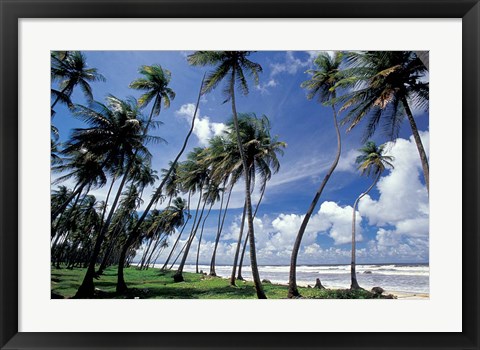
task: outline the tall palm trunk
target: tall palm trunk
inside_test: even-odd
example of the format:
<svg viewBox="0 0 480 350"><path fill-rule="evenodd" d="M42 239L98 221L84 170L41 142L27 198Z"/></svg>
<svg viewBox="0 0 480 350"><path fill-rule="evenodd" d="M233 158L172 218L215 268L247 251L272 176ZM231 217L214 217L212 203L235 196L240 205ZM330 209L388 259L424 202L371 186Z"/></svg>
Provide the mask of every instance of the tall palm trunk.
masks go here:
<svg viewBox="0 0 480 350"><path fill-rule="evenodd" d="M317 204L325 186L330 178L338 163L341 152L341 141L337 118L337 113L334 105L332 105L334 125L335 127L337 139L337 151L335 159L317 191L303 220L298 233L293 247L290 267L288 291L288 297L291 298L300 296L296 282L296 269L298 254L303 236L310 218Z"/></svg>
<svg viewBox="0 0 480 350"><path fill-rule="evenodd" d="M424 177L427 189L427 192L429 192L429 168L428 159L421 140L416 123L406 98L402 96L402 103L406 112L408 119L417 148L420 158L424 175Z"/></svg>
<svg viewBox="0 0 480 350"><path fill-rule="evenodd" d="M239 128L238 119L235 102L235 74L236 70L234 65L232 69L232 78L230 84L230 91L231 97L233 118L240 156L242 160L245 182L245 191L247 211L248 232L250 244L250 254L252 275L258 299L265 299L267 298L264 292L258 270L256 255L255 240L251 201L250 180L248 174L248 164L244 152Z"/></svg>
<svg viewBox="0 0 480 350"><path fill-rule="evenodd" d="M352 241L351 264L351 289L363 289L359 285L356 278L356 210L359 202L364 196L368 194L378 181L381 175L380 170L374 181L369 188L356 199L353 206L352 223Z"/></svg>
<svg viewBox="0 0 480 350"><path fill-rule="evenodd" d="M185 139L182 147L179 153L178 153L169 170L162 181L152 197L152 198L132 231L129 235L122 249L118 266L116 293L123 293L128 289L124 279L123 268L124 270L126 256L129 248L139 235L139 229L149 212L152 206L160 197L163 187L185 149L190 137L193 132L194 124L196 117L201 96L205 76L204 74L200 87L196 105L190 129Z"/></svg>
<svg viewBox="0 0 480 350"><path fill-rule="evenodd" d="M195 219L192 227L192 231L186 245L183 257L179 266L174 276L174 281L179 282L184 281L183 274L183 269L190 250L191 245L194 239L202 218L204 210L206 205L206 200L204 202L198 221L196 221L197 214L198 212L202 197L202 190L200 191L199 200L195 216Z"/></svg>
<svg viewBox="0 0 480 350"><path fill-rule="evenodd" d="M239 253L240 247L242 244L242 240L244 227L246 210L246 202L244 205L241 223L240 230L238 238L236 250L234 258L233 266L231 275L230 280L230 285L235 286L235 279L236 269Z"/></svg>
<svg viewBox="0 0 480 350"><path fill-rule="evenodd" d="M203 235L204 227L206 221L209 215L214 204L214 202L212 202L206 215L204 219L203 220L200 234L199 239L199 241L197 249L196 268L196 272L198 275L199 271L198 267L199 265L199 257L201 244L201 240Z"/></svg>
<svg viewBox="0 0 480 350"><path fill-rule="evenodd" d="M244 280L244 279L241 273L247 244L248 240L248 237L246 237L243 244L242 252L238 266L238 270L237 279L240 280ZM256 217L258 210L264 196L264 195L266 188L266 183L262 188L261 195L258 202L253 215L254 219ZM235 269L235 265L234 263L234 267Z"/></svg>
<svg viewBox="0 0 480 350"><path fill-rule="evenodd" d="M231 196L231 195L233 188L233 183L230 187L229 193L228 195L226 204L223 212L223 216L221 222L219 220L219 225L215 241L215 243L210 264L210 270L209 275L212 276L216 276L215 266L216 264L216 254L219 242L223 228L225 219ZM220 220L220 215L219 218Z"/></svg>

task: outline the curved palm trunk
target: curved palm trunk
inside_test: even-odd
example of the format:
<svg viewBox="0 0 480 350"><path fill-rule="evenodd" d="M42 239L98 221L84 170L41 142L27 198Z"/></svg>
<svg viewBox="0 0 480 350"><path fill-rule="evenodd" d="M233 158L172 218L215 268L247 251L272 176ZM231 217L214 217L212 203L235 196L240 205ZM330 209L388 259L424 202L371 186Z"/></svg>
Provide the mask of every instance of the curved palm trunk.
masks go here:
<svg viewBox="0 0 480 350"><path fill-rule="evenodd" d="M223 212L223 216L219 227L217 233L213 252L210 265L210 270L209 275L212 276L217 276L216 273L215 269L216 261L216 254L221 234L223 230L224 223L226 216L233 188L233 184L230 188L225 207Z"/></svg>
<svg viewBox="0 0 480 350"><path fill-rule="evenodd" d="M196 226L195 224L195 219L192 227L192 231L186 245L184 254L182 258L181 262L174 276L173 277L175 282L179 282L184 281L183 274L183 269L185 265L190 249L192 243L194 239L202 218L204 210L206 205L206 201L205 200L198 220L197 222L196 220ZM195 217L196 217L198 212L202 197L202 191L200 191L200 196L197 208Z"/></svg>
<svg viewBox="0 0 480 350"><path fill-rule="evenodd" d="M232 108L233 118L237 139L237 144L242 161L245 181L245 190L247 213L248 232L250 244L250 254L252 275L258 299L265 299L267 298L264 292L258 270L256 255L255 240L251 201L250 180L248 173L248 164L244 152L239 128L237 111L236 111L234 86L235 82L235 65L232 69L232 78L230 84L230 91L232 103Z"/></svg>
<svg viewBox="0 0 480 350"><path fill-rule="evenodd" d="M244 279L241 273L247 244L248 240L248 237L246 237L243 244L242 252L239 264L238 265L238 272L237 279L240 280L244 280ZM258 210L264 195L266 188L266 184L265 184L262 189L261 194L253 215L254 219L256 217ZM235 264L234 267L235 269Z"/></svg>
<svg viewBox="0 0 480 350"><path fill-rule="evenodd" d="M407 101L405 97L402 98L402 103L406 112L408 119L417 148L420 158L424 175L425 182L426 184L428 194L429 192L429 168L428 159L421 140L416 123Z"/></svg>
<svg viewBox="0 0 480 350"><path fill-rule="evenodd" d="M245 220L246 208L246 204L244 204L244 206L241 223L239 235L237 243L236 252L234 257L234 261L231 275L230 280L230 285L235 286L235 280L236 268L239 254L240 246L241 246Z"/></svg>
<svg viewBox="0 0 480 350"><path fill-rule="evenodd" d="M201 240L203 235L204 227L206 221L209 215L214 204L214 202L212 202L206 215L202 223L201 232L199 237L199 241L197 250L196 267L196 272L198 275L199 271L198 267L199 265L199 256L201 244Z"/></svg>
<svg viewBox="0 0 480 350"><path fill-rule="evenodd" d="M288 291L288 297L291 298L300 296L296 282L296 267L298 255L304 233L310 218L319 200L321 194L337 165L341 154L341 141L339 129L337 121L337 113L335 107L332 105L334 123L337 139L337 151L336 156L329 170L325 176L321 184L314 197L301 225L293 247L290 267Z"/></svg>
<svg viewBox="0 0 480 350"><path fill-rule="evenodd" d="M352 223L352 241L351 264L351 289L363 289L359 285L356 278L356 209L360 200L366 195L368 194L378 181L381 175L381 172L379 172L374 181L369 188L356 199L353 206Z"/></svg>
<svg viewBox="0 0 480 350"><path fill-rule="evenodd" d="M127 290L127 286L125 282L123 270L125 265L125 261L128 250L132 243L136 240L139 233L139 229L149 212L152 206L160 197L163 187L185 149L190 137L193 132L194 124L196 117L201 96L201 92L205 78L204 74L200 87L196 105L190 129L185 139L182 147L172 164L168 172L153 195L151 200L145 209L134 228L128 237L121 252L118 267L116 293L122 293Z"/></svg>

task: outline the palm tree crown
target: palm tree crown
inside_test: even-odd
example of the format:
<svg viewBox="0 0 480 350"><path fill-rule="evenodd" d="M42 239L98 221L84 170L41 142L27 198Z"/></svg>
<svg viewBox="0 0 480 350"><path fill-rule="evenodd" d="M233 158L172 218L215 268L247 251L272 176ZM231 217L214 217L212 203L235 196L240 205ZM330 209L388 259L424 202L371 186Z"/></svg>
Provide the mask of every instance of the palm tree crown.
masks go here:
<svg viewBox="0 0 480 350"><path fill-rule="evenodd" d="M85 96L90 101L94 100L90 84L90 82L100 81L104 82L106 80L104 76L98 72L96 68L88 68L85 55L79 51L69 51L63 54L58 54L52 53L51 58L52 61L51 74L52 81L58 81L61 91L55 91L54 94L58 96L70 97L75 86L79 85Z"/></svg>
<svg viewBox="0 0 480 350"><path fill-rule="evenodd" d="M385 145L378 146L372 141L368 141L363 147L358 150L362 153L356 158L356 163L359 164L357 169L361 170L361 174L369 176L372 175L377 175L385 170L387 165L393 168L392 162L394 157L384 155L385 149Z"/></svg>
<svg viewBox="0 0 480 350"><path fill-rule="evenodd" d="M249 90L244 71L253 77L255 84L258 84L259 78L258 74L263 71L260 64L251 61L247 58L253 51L198 51L188 56L188 60L189 64L196 66L216 65L215 69L209 73L207 75L203 89L203 93L207 93L215 89L220 82L227 78L227 83L224 91L226 98L225 102L229 101L233 95L230 90L230 86L238 86L244 95L248 94Z"/></svg>
<svg viewBox="0 0 480 350"><path fill-rule="evenodd" d="M365 140L371 137L379 125L383 124L385 133L389 139L393 140L398 137L398 133L405 114L405 103L407 99L414 107L428 109L429 83L421 80L428 70L418 57L411 51L368 51L364 52L352 52L348 54L347 61L350 67L343 71L344 78L339 85L353 87L352 91L340 98L344 103L341 110L350 110L341 123L349 125L348 131L352 129L368 115L368 122L364 136Z"/></svg>
<svg viewBox="0 0 480 350"><path fill-rule="evenodd" d="M152 107L152 116L156 116L160 113L162 101L165 108L169 107L171 102L175 97L175 93L168 85L171 79L171 72L163 68L159 65L145 66L146 65L140 67L139 72L143 77L137 79L131 83L129 87L133 89L145 91L138 100L139 106L144 107L154 100L154 103Z"/></svg>

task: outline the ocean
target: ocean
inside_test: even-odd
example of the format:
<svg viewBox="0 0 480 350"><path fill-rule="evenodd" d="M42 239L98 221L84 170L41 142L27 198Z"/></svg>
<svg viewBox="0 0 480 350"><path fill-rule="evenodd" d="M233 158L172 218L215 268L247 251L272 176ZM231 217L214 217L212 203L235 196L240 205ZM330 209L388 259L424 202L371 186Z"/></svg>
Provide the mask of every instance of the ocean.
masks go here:
<svg viewBox="0 0 480 350"><path fill-rule="evenodd" d="M417 293L429 293L429 264L396 264L361 264L356 266L357 276L357 280L360 286L368 290L374 287L378 286L390 292ZM300 286L315 285L316 278L320 278L322 284L327 288L350 288L350 265L321 265L317 266L307 265L299 265L297 268L297 284ZM268 265L270 266L259 266L259 271L261 279L268 279L273 283L284 284L288 283L289 266L285 265L277 266ZM218 276L228 278L230 277L232 266L216 266L216 272ZM251 271L249 265L242 268L242 274L245 279L251 280ZM195 272L195 265L186 265L184 270L188 272ZM199 265L199 269L207 273L209 272L209 265Z"/></svg>

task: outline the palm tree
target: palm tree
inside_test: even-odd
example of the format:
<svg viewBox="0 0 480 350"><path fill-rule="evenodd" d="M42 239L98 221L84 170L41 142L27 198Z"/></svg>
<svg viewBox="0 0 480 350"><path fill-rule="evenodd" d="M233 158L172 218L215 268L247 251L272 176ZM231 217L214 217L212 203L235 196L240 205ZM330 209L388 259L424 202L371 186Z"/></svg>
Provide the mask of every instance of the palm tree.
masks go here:
<svg viewBox="0 0 480 350"><path fill-rule="evenodd" d="M190 129L179 152L173 162L167 174L163 178L141 216L136 223L129 235L122 248L119 259L117 278L117 284L116 289L117 293L122 293L126 291L127 287L124 278L123 270L125 265L128 251L132 245L137 239L140 233L139 229L149 212L151 208L159 199L161 197L163 188L168 179L170 174L174 169L179 159L183 153L186 147L191 134L193 133L194 125L200 101L202 88L203 88L204 79L203 77L200 87Z"/></svg>
<svg viewBox="0 0 480 350"><path fill-rule="evenodd" d="M52 89L52 94L55 98L55 99L51 106L52 114L53 116L53 109L58 102L61 101L73 106L70 99L73 90L77 85L79 85L88 101L93 101L93 95L89 82L101 81L105 82L105 77L99 73L96 68L88 68L85 55L79 51L69 51L60 53L53 51L51 55L51 75L52 81L58 81L60 90Z"/></svg>
<svg viewBox="0 0 480 350"><path fill-rule="evenodd" d="M223 192L223 188L220 188L220 185L212 182L208 187L207 192L204 193L204 200L206 204L210 204L209 208L205 217L203 220L199 238L198 242L196 262L196 273L199 273L198 264L199 266L199 258L202 236L203 236L204 226L213 206L220 198L220 193Z"/></svg>
<svg viewBox="0 0 480 350"><path fill-rule="evenodd" d="M309 92L307 98L311 99L318 95L318 100L325 106L330 105L332 109L333 120L337 138L337 152L334 160L318 189L302 222L296 237L292 252L290 267L288 293L288 297L291 298L300 296L296 282L296 270L298 254L303 236L310 218L317 204L325 186L333 173L338 163L341 152L341 141L339 129L337 121L337 112L334 103L329 102L335 98L336 94L335 87L339 80L339 71L342 60L342 53L336 52L332 57L327 53L321 53L315 60L316 69L307 71L312 75L311 79L302 83L302 87L306 88Z"/></svg>
<svg viewBox="0 0 480 350"><path fill-rule="evenodd" d="M124 169L124 173L108 215L97 238L87 273L76 295L77 298L91 297L94 292L93 279L95 275L95 264L101 249L101 245L109 227L125 184L131 176L131 170L138 154L148 160L151 156L144 144L146 140L157 140L156 137L146 135L147 127L151 121L145 122L142 118L135 99L131 98L125 102L113 96L108 96L109 108L106 113L111 119L98 121L103 116L90 108L84 107L79 108L79 114L87 119L95 127L88 129L78 130L74 136L75 142L74 147L86 147L93 152L105 153L115 152L114 165ZM104 148L110 144L114 145L112 150ZM99 135L104 135L105 138L99 139Z"/></svg>
<svg viewBox="0 0 480 350"><path fill-rule="evenodd" d="M242 143L244 146L249 171L248 176L251 190L253 190L258 173L261 179L261 191L262 197L268 181L273 173L279 172L280 164L276 154L283 155L283 150L286 146L286 143L277 140L277 137L272 137L270 133L271 126L268 118L264 115L259 118L253 114L242 114L239 119L240 133L242 137ZM236 269L242 240L244 215L242 215L242 223L234 259L230 282L233 286L235 282ZM253 216L255 217L258 205ZM235 137L232 133L233 141Z"/></svg>
<svg viewBox="0 0 480 350"><path fill-rule="evenodd" d="M205 201L201 210L200 211L200 206L204 189L208 191L209 177L209 172L208 167L203 160L206 150L198 147L191 152L189 154L186 161L181 164L180 173L181 181L185 189L190 190L193 194L197 192L199 193L199 197L197 205L190 235L188 239L182 259L174 277L175 282L179 282L183 281L183 269L190 250L191 245L196 235L207 201Z"/></svg>
<svg viewBox="0 0 480 350"><path fill-rule="evenodd" d="M216 65L215 69L208 74L205 86L203 90L205 93L211 91L218 86L222 80L227 79L227 86L224 91L226 95L226 101L230 100L237 139L237 144L240 154L243 166L244 173L248 174L248 167L241 140L235 101L235 84L239 85L244 95L248 94L248 86L244 71L248 72L254 79L255 84L258 84L258 74L262 71L262 67L257 63L250 61L247 57L252 53L249 51L198 51L193 54L188 56L188 62L192 65L197 66ZM247 218L250 243L250 250L252 274L258 299L267 299L263 289L258 271L256 256L252 209L248 175L245 175L245 193L247 205Z"/></svg>
<svg viewBox="0 0 480 350"><path fill-rule="evenodd" d="M347 116L342 120L342 124L349 124L348 130L352 129L368 115L368 122L365 133L365 140L371 137L381 123L384 125L387 136L393 141L397 138L400 127L406 115L413 134L422 165L426 187L429 192L429 168L428 161L410 105L420 108L428 109L429 89L429 83L421 80L427 71L426 67L413 51L368 51L364 52L351 52L347 59L352 68L344 70L345 80L345 85L354 86L353 91L338 99L344 102L341 110L349 109Z"/></svg>
<svg viewBox="0 0 480 350"><path fill-rule="evenodd" d="M355 236L356 222L356 210L359 202L364 196L368 194L375 185L386 168L387 165L393 168L391 161L393 161L393 157L384 155L384 151L385 145L377 146L373 141L369 141L359 150L361 154L356 159L356 163L359 164L358 169L361 170L361 175L375 175L374 181L369 188L356 199L353 206L352 223L352 241L351 264L351 289L361 289L357 281L355 268L356 264L356 240Z"/></svg>
<svg viewBox="0 0 480 350"><path fill-rule="evenodd" d="M171 72L163 68L159 65L154 65L150 66L141 66L138 72L144 76L137 79L130 84L130 88L138 90L147 91L138 98L139 107L146 107L152 100L154 101L151 110L149 120L152 120L153 116L158 116L161 110L162 102L165 108L169 107L171 102L175 97L175 93L168 85L171 79Z"/></svg>
<svg viewBox="0 0 480 350"><path fill-rule="evenodd" d="M155 250L159 244L164 247L168 246L166 239L166 235L172 235L175 231L175 229L185 224L185 217L186 201L180 197L173 199L173 202L161 213L162 217L161 226L159 225L165 237L161 239L159 237L146 263L147 268Z"/></svg>
<svg viewBox="0 0 480 350"><path fill-rule="evenodd" d="M52 167L52 172L67 173L55 179L54 184L73 178L76 182L76 188L69 193L69 197L61 197L65 200L62 204L57 202L55 206L52 206L51 222L53 223L59 214L63 213L69 204L75 197L79 197L85 188L100 187L106 183L107 179L104 171L105 161L100 162L101 158L85 149L72 149L68 148L61 151L66 156L61 164Z"/></svg>

